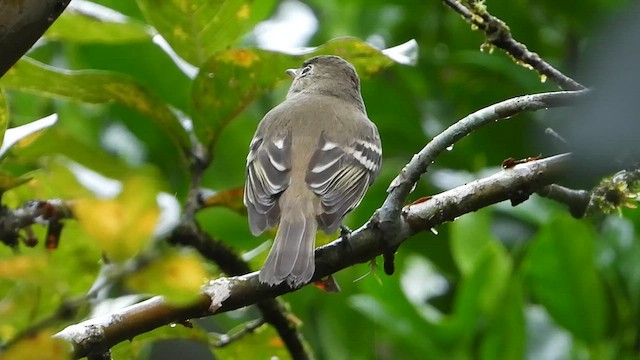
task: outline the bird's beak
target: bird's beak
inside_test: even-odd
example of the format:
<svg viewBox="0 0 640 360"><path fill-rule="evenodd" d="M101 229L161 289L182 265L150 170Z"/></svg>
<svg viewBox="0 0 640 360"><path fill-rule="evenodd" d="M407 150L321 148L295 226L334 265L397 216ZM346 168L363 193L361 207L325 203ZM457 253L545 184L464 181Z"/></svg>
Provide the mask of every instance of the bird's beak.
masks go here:
<svg viewBox="0 0 640 360"><path fill-rule="evenodd" d="M288 69L284 72L292 78L295 78L297 74L297 69Z"/></svg>

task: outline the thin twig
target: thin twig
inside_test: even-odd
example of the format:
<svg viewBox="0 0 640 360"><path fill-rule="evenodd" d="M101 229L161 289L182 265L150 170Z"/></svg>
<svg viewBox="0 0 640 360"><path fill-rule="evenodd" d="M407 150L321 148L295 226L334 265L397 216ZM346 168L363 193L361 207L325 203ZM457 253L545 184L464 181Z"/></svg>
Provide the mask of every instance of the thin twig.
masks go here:
<svg viewBox="0 0 640 360"><path fill-rule="evenodd" d="M562 89L569 90L582 90L586 87L561 72L542 59L538 54L527 49L525 45L515 40L512 36L509 27L501 20L487 12L485 3L475 0L471 0L462 2L457 0L442 0L446 5L461 15L468 21L485 33L487 43L497 47L505 51L517 61L526 64L530 66L541 74L556 82Z"/></svg>
<svg viewBox="0 0 640 360"><path fill-rule="evenodd" d="M36 223L45 224L49 222L56 222L73 217L71 204L67 201L56 199L49 200L32 200L15 209L11 209L4 207L0 207L0 238L2 242L9 246L14 247L18 245L18 240L20 236L19 231L23 229L30 233L28 227ZM35 246L37 240L29 239L28 246Z"/></svg>
<svg viewBox="0 0 640 360"><path fill-rule="evenodd" d="M568 206L571 215L576 218L580 218L584 217L590 200L590 195L588 191L582 190L576 190L555 184L551 184L540 189L537 193L539 195L551 199Z"/></svg>
<svg viewBox="0 0 640 360"><path fill-rule="evenodd" d="M231 334L226 334L221 337L221 340L213 344L213 346L219 348L224 347L229 345L235 341L239 340L248 334L252 333L261 326L267 322L262 318L253 321L248 324L241 330L235 333Z"/></svg>

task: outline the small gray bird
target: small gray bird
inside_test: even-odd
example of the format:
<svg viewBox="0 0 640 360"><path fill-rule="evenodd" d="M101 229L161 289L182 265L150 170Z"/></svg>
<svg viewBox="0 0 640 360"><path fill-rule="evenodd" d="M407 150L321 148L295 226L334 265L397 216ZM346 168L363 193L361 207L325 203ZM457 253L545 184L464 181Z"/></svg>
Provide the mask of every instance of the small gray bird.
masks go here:
<svg viewBox="0 0 640 360"><path fill-rule="evenodd" d="M248 210L250 231L256 236L279 224L274 244L259 274L259 281L273 286L285 281L295 288L310 281L315 271L314 250L316 232L319 228L329 235L339 228L345 215L359 205L366 191L379 173L381 162L381 144L377 128L368 118L360 92L359 78L353 66L339 56L317 56L304 62L301 68L286 70L294 78L285 100L266 114L260 123L251 143L247 161L244 203Z"/></svg>

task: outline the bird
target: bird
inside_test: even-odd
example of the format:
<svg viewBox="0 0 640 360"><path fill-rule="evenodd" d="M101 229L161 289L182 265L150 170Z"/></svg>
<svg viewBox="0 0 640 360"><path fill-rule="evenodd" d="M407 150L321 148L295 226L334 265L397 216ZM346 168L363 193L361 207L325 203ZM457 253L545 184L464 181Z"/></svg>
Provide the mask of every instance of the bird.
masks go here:
<svg viewBox="0 0 640 360"><path fill-rule="evenodd" d="M285 281L290 287L296 288L309 283L315 272L315 240L318 229L330 235L341 227L344 216L359 205L368 189L380 172L382 157L382 145L377 127L368 117L360 91L360 80L353 65L339 56L323 55L307 59L300 68L285 70L293 79L284 101L272 109L262 118L250 143L246 166L246 178L243 201L247 209L250 231L255 237L278 224L278 229L270 252L259 274L259 281L273 287Z"/></svg>

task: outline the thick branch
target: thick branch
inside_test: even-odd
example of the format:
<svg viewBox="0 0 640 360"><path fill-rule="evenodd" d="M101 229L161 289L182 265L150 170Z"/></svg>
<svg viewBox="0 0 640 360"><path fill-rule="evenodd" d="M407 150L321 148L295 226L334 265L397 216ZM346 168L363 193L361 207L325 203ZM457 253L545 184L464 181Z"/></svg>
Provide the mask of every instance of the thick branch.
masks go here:
<svg viewBox="0 0 640 360"><path fill-rule="evenodd" d="M561 72L542 59L538 54L527 49L525 45L515 40L512 36L509 27L501 20L490 14L487 10L483 2L476 0L465 1L465 4L457 0L442 0L445 4L461 15L468 21L485 33L487 43L495 46L505 51L516 60L530 66L542 74L556 82L565 90L581 90L586 88L576 81L565 75Z"/></svg>
<svg viewBox="0 0 640 360"><path fill-rule="evenodd" d="M274 288L258 282L258 272L247 275L216 279L204 288L200 299L189 307L175 307L169 304L161 297L156 297L106 316L67 327L55 336L74 343L76 357L81 357L91 353L101 353L118 343L160 326L193 318L211 315L233 310L296 290L282 284ZM426 202L406 207L401 217L398 235L394 244L399 245L413 234L431 228L462 215L492 204L513 198L520 199L557 180L567 160L568 155L561 155L513 166L494 175L436 195ZM316 271L313 281L355 264L365 262L383 253L388 246L379 241L381 230L370 222L353 232L347 241L339 239L316 250Z"/></svg>

